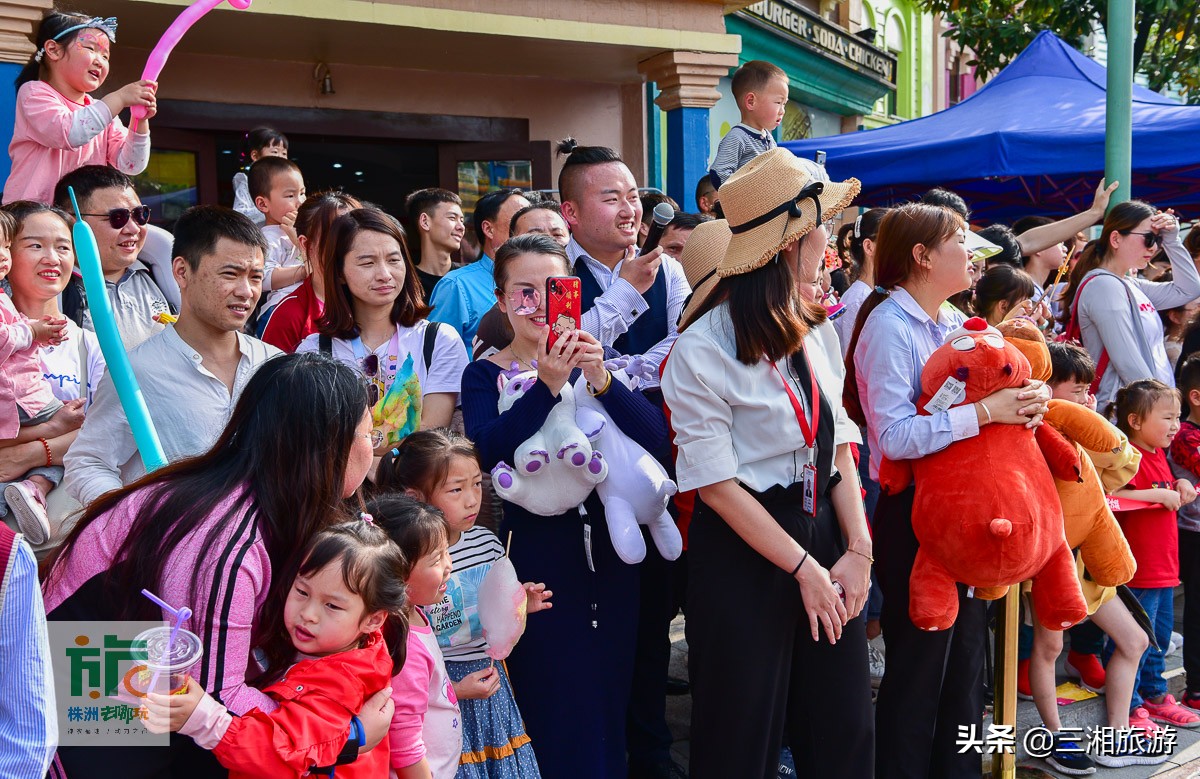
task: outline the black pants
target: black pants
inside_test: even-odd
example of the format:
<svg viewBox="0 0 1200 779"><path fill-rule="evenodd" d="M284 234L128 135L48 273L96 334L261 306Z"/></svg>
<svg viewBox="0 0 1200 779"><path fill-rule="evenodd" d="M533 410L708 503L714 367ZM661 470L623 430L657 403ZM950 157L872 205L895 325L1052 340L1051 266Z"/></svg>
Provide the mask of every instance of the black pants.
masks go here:
<svg viewBox="0 0 1200 779"><path fill-rule="evenodd" d="M1068 633L1070 641L1070 650L1076 652L1084 654L1100 655L1103 649L1105 633L1089 619L1068 629Z"/></svg>
<svg viewBox="0 0 1200 779"><path fill-rule="evenodd" d="M781 745L789 746L803 775L828 779L870 779L873 765L873 737L865 630L861 616L848 623L838 644L832 646L824 635L814 643L797 582L747 545L715 512L698 501L689 532L689 575L686 625L692 698L690 774L693 779L775 779ZM758 498L782 528L828 569L845 551L845 543L829 499L821 497L816 518L803 514L799 489L776 489Z"/></svg>
<svg viewBox="0 0 1200 779"><path fill-rule="evenodd" d="M669 634L671 622L678 610L673 590L674 570L679 561L666 561L658 552L646 528L641 527L648 553L641 564L640 602L638 614L637 641L627 719L627 744L631 774L669 761L672 736L666 722L666 686L671 649Z"/></svg>
<svg viewBox="0 0 1200 779"><path fill-rule="evenodd" d="M982 757L973 750L961 755L956 744L959 726L973 726L980 732L983 709L983 671L987 632L987 603L966 597L966 588L960 585L959 613L955 625L947 631L928 632L918 629L909 618L909 580L918 545L912 529L913 488L896 496L881 495L873 520L874 548L878 578L884 596L881 622L886 648L886 670L878 694L876 709L876 779L979 779Z"/></svg>
<svg viewBox="0 0 1200 779"><path fill-rule="evenodd" d="M1200 533L1184 530L1179 530L1179 551L1180 573L1184 588L1183 631L1183 657L1188 693L1200 693Z"/></svg>

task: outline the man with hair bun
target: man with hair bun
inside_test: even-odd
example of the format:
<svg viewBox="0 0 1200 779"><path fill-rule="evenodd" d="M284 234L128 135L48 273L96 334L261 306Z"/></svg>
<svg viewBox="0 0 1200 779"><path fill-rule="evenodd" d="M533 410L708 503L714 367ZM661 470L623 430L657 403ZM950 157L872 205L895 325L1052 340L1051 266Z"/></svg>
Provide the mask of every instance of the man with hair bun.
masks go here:
<svg viewBox="0 0 1200 779"><path fill-rule="evenodd" d="M643 392L661 410L663 400L658 386L659 368L677 337L677 323L690 291L682 266L659 246L643 256L636 247L643 206L637 184L629 168L611 148L579 145L570 137L559 144L558 153L566 157L558 180L563 216L573 232L567 251L573 274L581 279L581 327L599 340L609 358L616 355L643 356L651 369L652 379L642 385ZM672 567L648 542L646 559L639 565L641 582L634 678L628 711L629 777L668 776L673 767L670 756L671 735L665 721L665 701L670 649L669 637ZM673 474L673 465L664 451L664 466Z"/></svg>

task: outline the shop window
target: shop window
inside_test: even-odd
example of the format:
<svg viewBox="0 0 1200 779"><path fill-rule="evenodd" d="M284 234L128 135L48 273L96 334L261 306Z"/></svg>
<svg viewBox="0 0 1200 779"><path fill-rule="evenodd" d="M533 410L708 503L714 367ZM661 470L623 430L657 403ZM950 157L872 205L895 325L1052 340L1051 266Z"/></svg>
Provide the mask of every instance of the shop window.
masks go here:
<svg viewBox="0 0 1200 779"><path fill-rule="evenodd" d="M458 161L457 166L457 176L458 192L462 200L462 208L465 215L471 215L478 200L489 191L505 188L517 188L528 190L533 188L532 167L532 160L497 160L495 161Z"/></svg>
<svg viewBox="0 0 1200 779"><path fill-rule="evenodd" d="M199 203L198 188L198 154L192 151L152 149L148 165L144 172L134 177L135 189L143 203L151 207L151 221L158 226L171 226L185 210Z"/></svg>
<svg viewBox="0 0 1200 779"><path fill-rule="evenodd" d="M897 57L897 88L886 97L888 115L909 118L913 117L911 98L912 60L915 56L915 52L908 51L906 44L906 29L904 22L898 14L893 13L887 20L884 38L885 49Z"/></svg>
<svg viewBox="0 0 1200 779"><path fill-rule="evenodd" d="M789 102L786 106L780 134L783 141L799 140L809 138L824 137L841 133L841 118L837 114L801 104Z"/></svg>

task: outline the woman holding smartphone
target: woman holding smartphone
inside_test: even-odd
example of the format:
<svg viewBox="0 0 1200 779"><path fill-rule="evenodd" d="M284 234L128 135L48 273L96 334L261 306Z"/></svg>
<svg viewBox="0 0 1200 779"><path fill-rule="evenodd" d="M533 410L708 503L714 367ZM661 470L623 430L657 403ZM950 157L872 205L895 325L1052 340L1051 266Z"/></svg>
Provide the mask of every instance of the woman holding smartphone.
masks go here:
<svg viewBox="0 0 1200 779"><path fill-rule="evenodd" d="M510 558L523 579L543 581L556 592L554 608L531 619L523 637L508 660L508 668L543 775L621 779L626 776L625 715L631 684L636 633L639 568L621 562L611 545L602 503L594 490L580 507L549 518L505 501L500 537L511 541ZM502 461L513 463L518 446L541 428L581 375L617 427L651 453L666 445L666 427L662 411L612 377L604 363L602 347L590 333L568 329L548 348L547 280L569 273L565 249L546 235L529 234L508 240L496 254L494 275L498 308L506 315L515 337L503 351L470 364L463 375L462 397L466 434L476 443L485 471ZM504 413L498 411L503 372L536 372L536 379ZM541 471L549 480L536 489L554 492L553 467ZM524 473L519 477L536 479L539 475Z"/></svg>

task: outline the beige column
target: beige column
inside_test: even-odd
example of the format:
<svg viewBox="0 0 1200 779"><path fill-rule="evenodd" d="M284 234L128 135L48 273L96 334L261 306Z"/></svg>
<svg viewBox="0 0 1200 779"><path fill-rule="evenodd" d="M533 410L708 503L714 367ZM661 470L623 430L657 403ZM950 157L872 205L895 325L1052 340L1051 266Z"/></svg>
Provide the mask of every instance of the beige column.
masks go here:
<svg viewBox="0 0 1200 779"><path fill-rule="evenodd" d="M718 81L739 63L737 54L687 51L665 51L638 64L638 70L649 80L655 82L661 94L654 101L666 114L666 192L689 212L696 211L695 191L696 183L707 174L710 154L709 111L719 99Z"/></svg>
<svg viewBox="0 0 1200 779"><path fill-rule="evenodd" d="M45 13L53 8L53 0L0 0L0 62L14 63L24 65L35 51L33 42L36 29Z"/></svg>
<svg viewBox="0 0 1200 779"><path fill-rule="evenodd" d="M684 51L666 51L639 63L638 70L650 81L655 82L661 92L654 102L665 112L683 107L710 109L721 98L716 86L720 79L739 63L737 54Z"/></svg>

